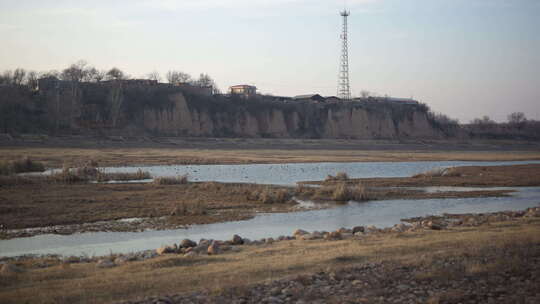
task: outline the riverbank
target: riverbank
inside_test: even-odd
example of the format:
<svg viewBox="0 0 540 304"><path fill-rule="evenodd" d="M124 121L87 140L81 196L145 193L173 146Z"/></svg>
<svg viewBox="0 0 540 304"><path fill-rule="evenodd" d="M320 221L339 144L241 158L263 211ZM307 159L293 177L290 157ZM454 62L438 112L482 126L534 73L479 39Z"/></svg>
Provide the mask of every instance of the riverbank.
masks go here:
<svg viewBox="0 0 540 304"><path fill-rule="evenodd" d="M369 227L354 227L330 234L328 238L307 238L303 232L295 231L296 238L287 237L280 241L267 240L242 244L233 239L228 243L216 243L211 254L162 253L159 257L135 259L112 256L86 259L30 258L4 259L0 279L0 301L12 303L56 302L61 303L107 303L120 301L130 303L189 303L194 302L217 303L384 303L454 303L472 301L479 303L537 303L540 299L537 289L540 271L540 208L534 208L524 212L499 213L478 215L449 215L437 218L410 219L414 224L404 229L373 229ZM443 222L453 223L438 227ZM186 242L180 242L186 246L193 246ZM212 245L216 242L205 241Z"/></svg>
<svg viewBox="0 0 540 304"><path fill-rule="evenodd" d="M442 141L432 140L414 141L398 140L341 140L319 139L275 139L253 138L187 138L109 137L99 138L69 137L52 137L35 135L11 140L0 140L0 161L9 161L16 160L25 155L43 163L49 168L60 168L65 164L76 166L92 160L103 166L132 166L186 164L235 164L329 162L420 161L445 161L450 160L483 161L540 160L540 142L534 142L514 140L470 140L466 141L446 140Z"/></svg>

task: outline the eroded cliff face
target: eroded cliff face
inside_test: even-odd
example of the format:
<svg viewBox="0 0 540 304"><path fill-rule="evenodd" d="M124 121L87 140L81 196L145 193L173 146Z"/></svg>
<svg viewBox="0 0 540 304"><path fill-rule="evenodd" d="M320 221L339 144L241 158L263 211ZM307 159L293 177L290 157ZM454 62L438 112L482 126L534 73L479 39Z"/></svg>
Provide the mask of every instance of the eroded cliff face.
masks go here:
<svg viewBox="0 0 540 304"><path fill-rule="evenodd" d="M201 107L193 101L187 100L183 94L177 93L169 97L171 102L168 106L159 108L145 108L143 115L143 128L156 134L178 136L199 136L264 137L295 137L328 138L381 139L416 138L438 138L443 136L428 120L426 113L414 106L382 107L380 109L364 108L359 104L328 105L315 103L284 107L273 105L261 107L256 110L238 107L228 111L221 111L215 110L210 107Z"/></svg>

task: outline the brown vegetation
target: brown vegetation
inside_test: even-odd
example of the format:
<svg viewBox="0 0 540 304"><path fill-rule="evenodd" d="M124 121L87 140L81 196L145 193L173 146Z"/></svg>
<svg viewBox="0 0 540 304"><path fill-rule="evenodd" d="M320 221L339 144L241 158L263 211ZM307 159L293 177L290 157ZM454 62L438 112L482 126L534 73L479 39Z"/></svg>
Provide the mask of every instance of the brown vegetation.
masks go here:
<svg viewBox="0 0 540 304"><path fill-rule="evenodd" d="M188 176L186 175L180 175L182 176L170 177L158 177L154 179L153 183L159 185L176 185L187 184L188 182Z"/></svg>
<svg viewBox="0 0 540 304"><path fill-rule="evenodd" d="M271 163L326 162L331 161L335 162L408 161L433 161L460 160L483 161L524 160L540 160L540 153L536 151L512 151L511 153L498 151L421 151L419 145L403 146L388 145L390 148L379 142L380 150L373 150L374 143L362 144L362 142L356 144L364 148L357 148L354 144L350 146L341 141L333 140L305 141L293 140L274 140L267 142L262 139L222 139L216 144L209 140L200 140L194 143L193 140L171 139L163 139L165 146L158 148L150 148L146 146L130 148L111 144L109 148L94 148L97 143L89 143L90 148L11 147L7 146L0 147L0 161L9 161L18 160L21 155L32 155L33 160L43 163L46 167L61 168L66 163L71 167L79 167L89 159L99 162L100 166L130 166L153 165L192 164L226 164ZM339 147L334 150L325 149L326 145ZM177 144L178 148L170 148L170 144ZM75 147L85 145L74 143ZM199 146L205 150L195 149Z"/></svg>
<svg viewBox="0 0 540 304"><path fill-rule="evenodd" d="M149 183L110 184L68 183L32 183L1 185L0 212L0 221L6 229L12 229L86 223L87 222L106 221L124 218L156 218L173 214L177 215L162 221L163 226L174 225L200 224L243 219L252 217L256 211L273 212L284 212L292 210L294 202L287 200L282 188L245 184L199 183L178 184L174 186ZM260 198L253 198L253 193L265 193L275 203L279 202L284 204L261 204ZM67 174L61 178L70 178L75 175Z"/></svg>
<svg viewBox="0 0 540 304"><path fill-rule="evenodd" d="M35 172L41 172L45 171L45 167L41 162L37 162L32 160L28 157L23 158L18 160L0 161L0 175L8 175L20 173Z"/></svg>

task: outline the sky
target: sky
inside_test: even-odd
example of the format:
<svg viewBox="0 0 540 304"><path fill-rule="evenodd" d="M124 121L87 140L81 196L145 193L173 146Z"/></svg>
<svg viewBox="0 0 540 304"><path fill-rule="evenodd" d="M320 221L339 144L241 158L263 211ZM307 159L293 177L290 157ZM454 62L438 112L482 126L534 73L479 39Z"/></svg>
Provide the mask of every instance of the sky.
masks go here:
<svg viewBox="0 0 540 304"><path fill-rule="evenodd" d="M429 105L433 111L444 113L465 123L474 118L486 115L498 121L505 121L508 113L523 111L528 118L540 120L540 0L241 0L99 0L87 1L65 0L0 0L0 71L21 67L36 71L60 70L81 59L100 69L120 68L133 77L143 77L153 71L159 71L163 77L168 70L180 70L196 76L203 72L209 74L223 91L236 84L255 84L260 92L283 96L318 93L324 96L336 95L339 69L341 18L338 12L346 6L351 12L349 19L349 56L351 91L353 96L358 96L362 90L395 97L411 97Z"/></svg>

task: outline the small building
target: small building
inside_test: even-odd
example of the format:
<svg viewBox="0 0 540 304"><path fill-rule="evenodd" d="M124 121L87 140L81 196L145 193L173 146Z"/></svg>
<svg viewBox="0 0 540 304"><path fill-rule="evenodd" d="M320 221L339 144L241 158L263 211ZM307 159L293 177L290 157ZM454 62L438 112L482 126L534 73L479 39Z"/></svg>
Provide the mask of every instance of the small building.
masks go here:
<svg viewBox="0 0 540 304"><path fill-rule="evenodd" d="M234 85L236 86L231 86L229 89L230 94L233 95L238 95L244 98L249 98L255 96L257 88L255 86L247 85Z"/></svg>
<svg viewBox="0 0 540 304"><path fill-rule="evenodd" d="M298 95L293 97L294 100L310 101L319 102L325 102L326 100L325 98L318 94L309 94L305 95Z"/></svg>

